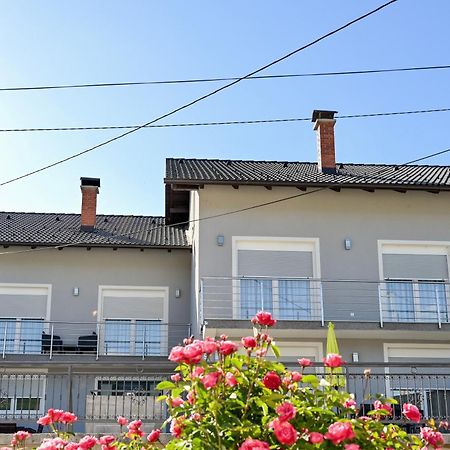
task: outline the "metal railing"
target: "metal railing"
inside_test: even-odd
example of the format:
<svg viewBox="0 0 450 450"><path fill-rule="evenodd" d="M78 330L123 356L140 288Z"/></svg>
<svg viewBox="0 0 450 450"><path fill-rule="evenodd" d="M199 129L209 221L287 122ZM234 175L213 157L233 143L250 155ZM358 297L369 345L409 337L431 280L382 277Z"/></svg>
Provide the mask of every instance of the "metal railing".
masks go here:
<svg viewBox="0 0 450 450"><path fill-rule="evenodd" d="M0 319L0 347L3 359L10 355L45 355L51 359L57 355L92 355L97 358L103 356L138 356L144 358L152 356L167 356L170 349L191 334L190 324L169 324L158 321L142 320L110 320L94 323L66 322L51 322L35 319Z"/></svg>
<svg viewBox="0 0 450 450"><path fill-rule="evenodd" d="M48 408L71 410L77 415L79 420L75 431L103 432L107 430L114 432L119 430L114 429L116 418L121 415L133 419L140 419L160 425L167 417L165 402L158 402L157 397L162 393L155 388L159 382L170 377L169 373L143 373L143 367L128 365L126 373L122 372L110 374L69 369L64 373L43 372L36 369L25 372L0 374L0 422L13 422L21 426L28 426L36 428L36 419L45 413ZM373 408L373 402L379 394L394 399L399 403L393 406L393 415L382 420L405 423L405 418L400 415L404 403L413 403L420 409L424 421L432 418L437 421L450 419L450 364L431 364L369 363L365 365L344 366L339 387L354 395L356 403L356 414L364 415ZM330 376L325 373L322 366L307 368L305 373L314 373L330 381Z"/></svg>
<svg viewBox="0 0 450 450"><path fill-rule="evenodd" d="M324 280L307 278L253 277L206 277L201 279L201 307L200 316L204 319L249 319L259 310L271 311L278 320L311 321L339 321L378 322L382 326L387 322L410 323L436 323L439 327L444 323L450 323L450 284L445 282L428 280L419 281L405 280L366 281L356 280Z"/></svg>

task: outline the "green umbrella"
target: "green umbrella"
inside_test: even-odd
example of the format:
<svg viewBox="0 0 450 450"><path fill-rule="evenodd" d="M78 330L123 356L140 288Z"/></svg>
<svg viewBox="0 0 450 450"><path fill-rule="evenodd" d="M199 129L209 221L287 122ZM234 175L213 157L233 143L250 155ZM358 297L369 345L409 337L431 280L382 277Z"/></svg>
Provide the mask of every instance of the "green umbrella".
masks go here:
<svg viewBox="0 0 450 450"><path fill-rule="evenodd" d="M339 387L345 387L345 379L343 375L343 371L342 367L335 368L333 369L326 367L326 372L327 374L326 379L331 385ZM340 354L333 323L329 321L328 325L327 342L326 348L327 350L327 354Z"/></svg>

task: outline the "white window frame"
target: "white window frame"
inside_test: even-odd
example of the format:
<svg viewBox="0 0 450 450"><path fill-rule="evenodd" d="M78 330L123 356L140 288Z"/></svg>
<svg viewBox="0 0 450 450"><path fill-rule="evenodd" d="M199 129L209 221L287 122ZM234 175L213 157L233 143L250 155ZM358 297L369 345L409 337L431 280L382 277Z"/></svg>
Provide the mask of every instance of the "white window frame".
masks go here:
<svg viewBox="0 0 450 450"><path fill-rule="evenodd" d="M168 333L169 311L169 287L165 286L128 286L106 285L100 285L98 297L98 312L97 317L99 329L102 323L105 327L106 320L118 320L129 321L131 329L130 336L130 352L121 354L122 356L142 356L135 353L136 341L136 320L159 320L166 325L161 327L161 344L160 349L161 355L167 354L168 348ZM129 317L113 318L104 318L103 313L103 300L106 292L109 297L146 297L145 293L154 293L153 297L159 296L157 298L163 297L163 313L161 318L140 318L138 319ZM105 355L104 329L100 341L100 354ZM150 294L148 298L152 297Z"/></svg>
<svg viewBox="0 0 450 450"><path fill-rule="evenodd" d="M382 283L388 280L384 275L383 254L418 255L439 255L446 256L447 266L447 273L450 274L450 241L433 241L393 240L377 240L378 254L378 258L379 278L381 282L381 290L387 292L387 283ZM414 313L415 321L421 322L421 315L418 309L420 302L419 282L444 282L447 309L450 313L450 290L449 279L440 280L436 279L429 279L425 277L419 278L399 278L391 279L392 282L412 282Z"/></svg>
<svg viewBox="0 0 450 450"><path fill-rule="evenodd" d="M236 319L240 318L240 284L235 282L238 277L238 250L245 250L280 251L303 251L312 253L312 258L313 278L303 278L310 281L312 311L316 312L320 316L322 311L316 311L317 305L322 304L321 292L319 278L320 280L320 261L319 238L283 237L253 236L232 236L232 284L233 318ZM278 280L274 279L272 283L273 311L276 316L279 309Z"/></svg>

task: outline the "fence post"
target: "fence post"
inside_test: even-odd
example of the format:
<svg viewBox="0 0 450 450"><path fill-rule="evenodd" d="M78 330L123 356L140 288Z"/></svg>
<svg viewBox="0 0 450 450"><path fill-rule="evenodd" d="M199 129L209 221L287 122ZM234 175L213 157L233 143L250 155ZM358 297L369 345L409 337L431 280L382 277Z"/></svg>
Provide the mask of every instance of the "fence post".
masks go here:
<svg viewBox="0 0 450 450"><path fill-rule="evenodd" d="M321 318L321 326L324 327L325 325L324 315L324 311L323 292L323 288L322 281L319 281L319 294L320 300Z"/></svg>
<svg viewBox="0 0 450 450"><path fill-rule="evenodd" d="M146 327L144 326L143 334L142 351L142 360L146 359L145 358L145 354L146 336ZM135 323L135 327L136 329L136 325ZM135 332L136 334L136 331Z"/></svg>
<svg viewBox="0 0 450 450"><path fill-rule="evenodd" d="M383 311L382 292L382 288L381 283L378 283L378 292L379 306L380 322L380 326L382 329L384 325L383 318Z"/></svg>
<svg viewBox="0 0 450 450"><path fill-rule="evenodd" d="M439 300L438 286L436 283L434 287L435 293L436 305L437 309L438 321L438 327L441 328L442 326L441 320L441 316ZM445 289L445 286L444 287Z"/></svg>
<svg viewBox="0 0 450 450"><path fill-rule="evenodd" d="M199 318L200 325L202 325L204 321L204 281L201 277L200 282L200 291ZM198 323L197 326L198 328Z"/></svg>
<svg viewBox="0 0 450 450"><path fill-rule="evenodd" d="M100 340L100 325L97 321L97 327L96 325L97 333L97 341L96 356L96 360L100 359L99 358L99 354Z"/></svg>
<svg viewBox="0 0 450 450"><path fill-rule="evenodd" d="M260 287L261 303L261 311L264 311L264 286L262 280L256 280L257 283L260 283Z"/></svg>
<svg viewBox="0 0 450 450"><path fill-rule="evenodd" d="M5 321L5 326L4 339L3 343L2 358L5 359L6 355L6 351L7 333L8 323L9 322Z"/></svg>
<svg viewBox="0 0 450 450"><path fill-rule="evenodd" d="M53 355L53 351L54 333L54 326L52 323L51 329L50 344L49 359L51 360Z"/></svg>
<svg viewBox="0 0 450 450"><path fill-rule="evenodd" d="M68 366L67 375L67 410L71 412L73 412L73 407L72 388L72 366L70 365Z"/></svg>

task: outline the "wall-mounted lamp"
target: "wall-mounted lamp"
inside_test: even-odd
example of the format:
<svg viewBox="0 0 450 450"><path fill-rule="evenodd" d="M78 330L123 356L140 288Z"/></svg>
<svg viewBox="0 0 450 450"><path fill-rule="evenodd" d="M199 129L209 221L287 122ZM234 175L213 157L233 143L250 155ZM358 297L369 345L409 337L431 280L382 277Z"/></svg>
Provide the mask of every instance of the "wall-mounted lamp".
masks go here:
<svg viewBox="0 0 450 450"><path fill-rule="evenodd" d="M349 238L345 238L344 241L344 246L345 250L351 250L352 246L352 240Z"/></svg>
<svg viewBox="0 0 450 450"><path fill-rule="evenodd" d="M217 245L219 246L223 246L224 244L224 240L225 240L223 235L217 235L216 240Z"/></svg>
<svg viewBox="0 0 450 450"><path fill-rule="evenodd" d="M359 353L357 352L353 352L352 355L352 361L355 362L359 362Z"/></svg>
<svg viewBox="0 0 450 450"><path fill-rule="evenodd" d="M78 287L74 287L73 290L73 296L79 296L79 289Z"/></svg>
<svg viewBox="0 0 450 450"><path fill-rule="evenodd" d="M181 289L176 289L175 292L175 296L176 298L180 298L181 296Z"/></svg>

